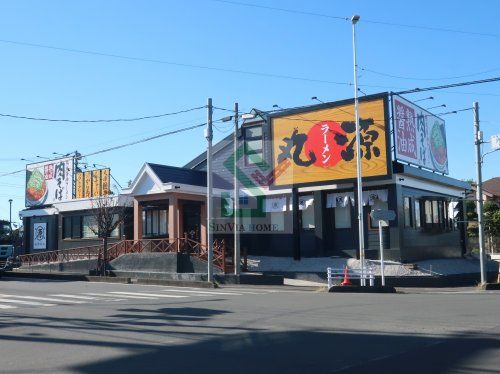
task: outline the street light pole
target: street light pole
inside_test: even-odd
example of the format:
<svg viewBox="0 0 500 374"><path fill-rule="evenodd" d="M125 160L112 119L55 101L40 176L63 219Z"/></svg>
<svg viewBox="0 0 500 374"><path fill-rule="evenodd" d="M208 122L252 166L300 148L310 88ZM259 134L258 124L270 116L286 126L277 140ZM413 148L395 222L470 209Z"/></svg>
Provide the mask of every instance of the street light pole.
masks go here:
<svg viewBox="0 0 500 374"><path fill-rule="evenodd" d="M12 232L12 205L13 199L9 199L8 202L9 200L9 218L10 228Z"/></svg>
<svg viewBox="0 0 500 374"><path fill-rule="evenodd" d="M478 233L480 257L480 263L481 283L483 286L486 282L484 250L484 238L483 215L483 205L482 182L482 163L481 150L482 138L479 125L479 107L478 102L473 102L474 122L474 136L476 152L477 172L477 181L476 196L477 204L478 226Z"/></svg>
<svg viewBox="0 0 500 374"><path fill-rule="evenodd" d="M233 209L234 219L234 274L239 276L240 272L240 243L239 220L239 194L237 172L237 164L238 156L237 158L238 148L238 139L239 113L238 103L234 103L234 145L233 149L234 157L234 182L233 180L234 188L234 205Z"/></svg>
<svg viewBox="0 0 500 374"><path fill-rule="evenodd" d="M352 27L353 56L354 74L354 98L356 141L356 154L357 176L356 182L357 186L357 198L358 216L359 248L361 267L361 285L366 286L366 281L364 277L365 273L365 259L364 236L363 204L362 201L362 164L361 159L360 136L359 111L358 92L358 84L357 80L358 76L357 71L356 38L355 27L360 18L358 14L351 17Z"/></svg>
<svg viewBox="0 0 500 374"><path fill-rule="evenodd" d="M213 222L213 203L212 199L213 197L212 174L212 142L213 138L212 119L212 114L213 110L212 105L212 99L208 97L207 110L207 126L205 136L207 140L207 204L206 202L207 210L207 259L208 263L207 268L207 277L208 282L213 282L213 230L212 226Z"/></svg>

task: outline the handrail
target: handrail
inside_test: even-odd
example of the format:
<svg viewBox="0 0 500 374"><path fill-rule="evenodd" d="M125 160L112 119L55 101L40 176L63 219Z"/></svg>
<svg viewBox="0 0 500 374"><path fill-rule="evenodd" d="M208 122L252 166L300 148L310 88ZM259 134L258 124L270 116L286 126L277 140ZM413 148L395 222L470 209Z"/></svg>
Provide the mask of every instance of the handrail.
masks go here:
<svg viewBox="0 0 500 374"><path fill-rule="evenodd" d="M206 245L192 239L186 237L182 238L150 239L128 240L124 240L110 244L107 249L106 263L122 255L132 253L185 253L199 258L206 261L208 260L208 250ZM19 258L23 266L30 266L38 264L48 264L56 262L67 262L88 259L86 260L96 259L101 260L103 257L103 244L98 245L88 246L68 249L40 252L30 254L20 255ZM213 251L214 251L213 264L224 272L227 266L227 253L225 240L214 240Z"/></svg>

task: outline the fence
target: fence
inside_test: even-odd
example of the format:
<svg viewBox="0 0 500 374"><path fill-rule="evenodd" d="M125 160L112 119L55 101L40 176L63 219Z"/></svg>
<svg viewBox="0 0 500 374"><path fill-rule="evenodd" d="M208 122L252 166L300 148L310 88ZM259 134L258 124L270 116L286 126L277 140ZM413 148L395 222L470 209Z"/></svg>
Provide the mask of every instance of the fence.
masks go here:
<svg viewBox="0 0 500 374"><path fill-rule="evenodd" d="M206 261L208 260L208 250L207 246L188 238L171 238L166 239L155 239L125 240L109 245L107 252L107 257L106 261L108 262L122 255L132 253L185 253ZM95 245L70 249L42 252L22 255L18 256L22 266L29 266L41 264L47 264L59 262L68 262L72 261L98 259L99 264L103 257L103 245ZM232 264L232 251L228 251L225 240L214 240L213 249L213 265L225 272L231 271L230 265Z"/></svg>
<svg viewBox="0 0 500 374"><path fill-rule="evenodd" d="M341 269L337 269L329 267L327 269L327 276L328 288L331 288L333 285L333 279L344 279L347 270L348 279L360 279L369 280L369 285L374 287L374 282L375 278L374 271L373 267L370 266L366 268L366 271L362 272L361 269L351 269L347 268Z"/></svg>

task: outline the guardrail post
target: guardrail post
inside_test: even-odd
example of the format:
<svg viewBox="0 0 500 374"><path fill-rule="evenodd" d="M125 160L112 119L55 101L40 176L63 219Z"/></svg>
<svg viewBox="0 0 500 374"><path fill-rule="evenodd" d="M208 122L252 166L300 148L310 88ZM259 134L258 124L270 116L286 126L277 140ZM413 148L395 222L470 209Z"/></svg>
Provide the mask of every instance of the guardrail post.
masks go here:
<svg viewBox="0 0 500 374"><path fill-rule="evenodd" d="M374 285L374 278L373 269L371 266L369 269L369 284L372 288Z"/></svg>

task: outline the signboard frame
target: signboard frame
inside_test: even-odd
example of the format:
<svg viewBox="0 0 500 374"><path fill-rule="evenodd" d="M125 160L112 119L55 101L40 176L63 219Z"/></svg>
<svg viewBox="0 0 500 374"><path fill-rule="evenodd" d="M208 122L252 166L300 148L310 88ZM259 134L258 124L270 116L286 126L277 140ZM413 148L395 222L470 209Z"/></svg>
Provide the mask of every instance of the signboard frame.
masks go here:
<svg viewBox="0 0 500 374"><path fill-rule="evenodd" d="M427 169L439 173L447 175L449 174L449 162L447 142L446 131L446 121L437 115L430 112L424 108L408 100L401 96L391 93L391 114L392 120L391 119L393 150L393 157L394 161L401 162L414 166ZM437 166L432 167L429 165L423 165L411 160L398 152L397 123L395 104L395 99L400 101L405 105L409 104L422 112L426 113L426 117L434 118L441 122L444 129L444 138L446 153L446 165L444 170L439 170ZM429 143L429 155L432 163L432 156ZM417 157L419 157L418 150L419 149L418 144L416 144L417 150ZM429 128L429 127L426 119L426 127ZM415 143L419 143L417 139ZM415 122L417 119L415 115Z"/></svg>
<svg viewBox="0 0 500 374"><path fill-rule="evenodd" d="M369 176L364 176L362 181L376 181L390 179L392 176L392 160L390 127L390 114L389 93L386 92L377 94L364 96L359 99L359 104L373 101L382 100L383 104L385 132L385 152L386 156L385 171L385 175ZM266 124L270 133L271 143L269 152L271 159L271 164L273 167L273 175L277 165L275 161L274 142L275 125L274 121L279 118L294 115L300 115L304 113L308 113L350 105L354 106L354 99L347 99L338 101L320 104L311 106L288 110L276 113L271 113ZM276 185L274 180L269 186L270 190L288 189L294 187L302 187L319 186L332 184L351 183L356 183L356 176L348 178L328 179L327 180L307 182L284 184ZM354 113L352 119L354 122Z"/></svg>
<svg viewBox="0 0 500 374"><path fill-rule="evenodd" d="M25 207L38 207L60 202L67 201L74 199L75 189L74 191L75 183L75 158L72 156L68 157L63 157L44 161L26 164L26 169L25 176L26 174L25 185L24 189L25 191ZM29 178L27 173L33 173L33 170L43 168L44 170L44 174L43 176L46 187L46 196L48 197L50 192L45 178L45 167L49 165L53 165L70 160L71 164L71 168L69 171L70 176L67 178L69 182L66 187L70 187L69 193L65 193L69 197L56 201L53 199L49 200L45 199L42 202L38 203L35 201L29 201L27 194ZM54 169L52 168L52 173L55 173ZM54 179L53 177L50 179Z"/></svg>

